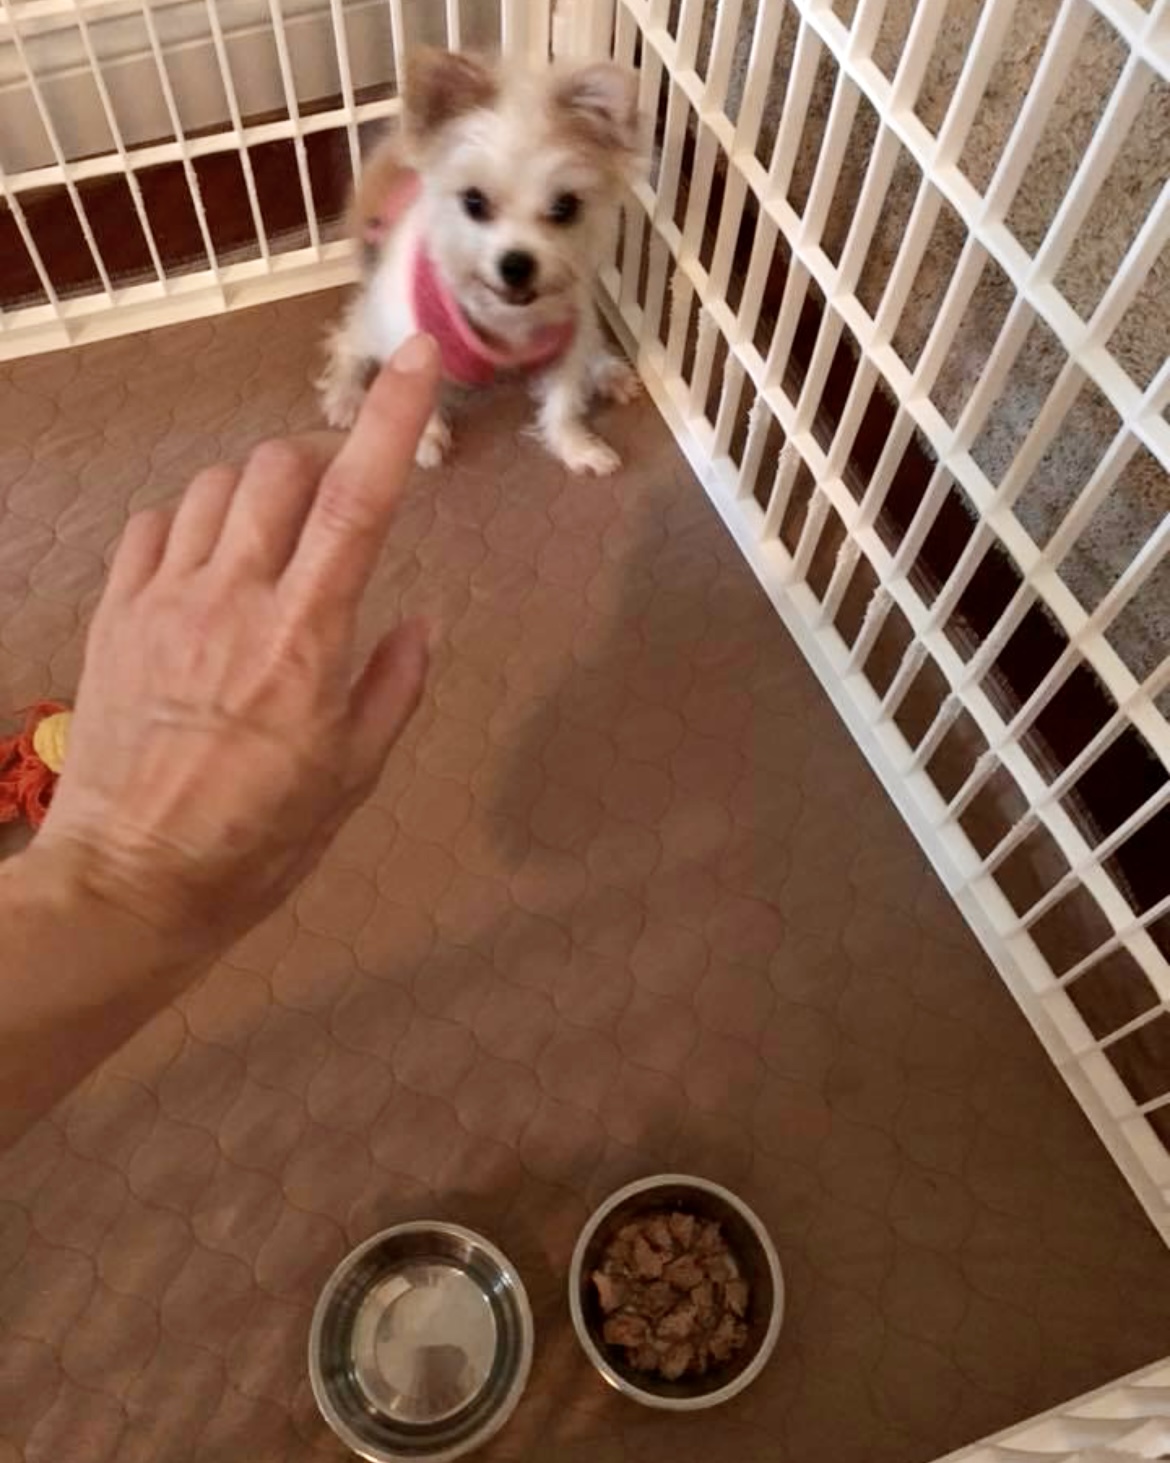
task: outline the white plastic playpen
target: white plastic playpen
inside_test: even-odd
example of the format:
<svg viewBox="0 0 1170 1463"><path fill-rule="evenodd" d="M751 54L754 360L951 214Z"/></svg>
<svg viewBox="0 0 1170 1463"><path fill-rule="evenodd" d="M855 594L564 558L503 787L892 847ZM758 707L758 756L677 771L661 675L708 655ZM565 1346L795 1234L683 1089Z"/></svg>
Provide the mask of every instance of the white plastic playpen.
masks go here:
<svg viewBox="0 0 1170 1463"><path fill-rule="evenodd" d="M344 282L353 264L315 162L322 144L355 170L369 130L395 118L399 57L418 41L497 48L534 57L613 55L640 68L642 101L656 128L650 168L633 189L602 277L603 305L676 437L786 624L1163 1237L1170 1241L1170 512L1170 0L0 0L0 225L17 281L2 297L0 358L36 352ZM1166 1456L1170 1379L1164 1366L960 1456L964 1459ZM153 185L165 175L181 190L195 245L178 258L161 235ZM248 229L225 240L209 210L216 161L230 167ZM257 171L263 150L284 149L295 217L274 218ZM112 190L136 259L114 258L95 212ZM64 216L85 266L62 275L47 240Z"/></svg>

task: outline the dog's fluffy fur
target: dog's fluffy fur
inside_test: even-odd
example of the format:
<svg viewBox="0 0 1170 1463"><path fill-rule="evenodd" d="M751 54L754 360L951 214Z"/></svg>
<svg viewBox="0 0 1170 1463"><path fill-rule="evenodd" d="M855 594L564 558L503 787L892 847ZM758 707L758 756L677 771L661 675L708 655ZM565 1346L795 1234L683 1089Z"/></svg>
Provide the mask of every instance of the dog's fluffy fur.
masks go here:
<svg viewBox="0 0 1170 1463"><path fill-rule="evenodd" d="M592 395L628 401L638 389L633 371L604 348L592 298L592 284L601 239L639 146L635 76L607 62L567 71L509 71L478 58L425 50L414 57L407 71L401 133L383 142L366 164L354 204L354 229L365 243L366 267L363 286L330 339L328 363L319 383L326 416L338 428L353 423L371 365L386 360L415 329L409 271L422 238L436 270L469 323L484 340L507 350L522 350L534 332L572 320L576 324L568 350L534 379L538 433L549 449L574 472L610 473L619 465L618 455L586 426L585 412ZM422 466L440 463L452 438L444 407L430 420L417 455ZM386 199L405 174L413 172L422 186L401 217L385 228L381 222ZM519 252L535 271L520 289L507 284L500 261Z"/></svg>

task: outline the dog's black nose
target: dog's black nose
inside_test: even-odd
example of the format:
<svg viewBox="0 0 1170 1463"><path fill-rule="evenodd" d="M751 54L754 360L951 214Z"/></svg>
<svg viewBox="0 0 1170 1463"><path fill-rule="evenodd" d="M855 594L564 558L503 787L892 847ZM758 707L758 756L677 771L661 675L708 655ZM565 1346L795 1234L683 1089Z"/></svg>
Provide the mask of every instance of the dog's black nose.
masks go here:
<svg viewBox="0 0 1170 1463"><path fill-rule="evenodd" d="M532 283L536 275L537 263L535 258L531 253L521 250L509 250L502 255L497 263L500 276L505 285L513 289L520 289Z"/></svg>

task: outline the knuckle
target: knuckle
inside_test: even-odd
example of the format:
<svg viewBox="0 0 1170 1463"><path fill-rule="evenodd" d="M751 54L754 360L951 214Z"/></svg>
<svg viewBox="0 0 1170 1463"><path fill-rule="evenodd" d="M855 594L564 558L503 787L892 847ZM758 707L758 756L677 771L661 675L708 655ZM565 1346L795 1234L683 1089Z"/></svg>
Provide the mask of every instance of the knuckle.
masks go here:
<svg viewBox="0 0 1170 1463"><path fill-rule="evenodd" d="M305 448L287 439L274 438L263 441L251 452L250 465L257 473L278 478L310 475L315 469L311 455Z"/></svg>
<svg viewBox="0 0 1170 1463"><path fill-rule="evenodd" d="M236 470L226 463L219 463L200 470L191 481L188 492L213 491L233 484L237 476Z"/></svg>
<svg viewBox="0 0 1170 1463"><path fill-rule="evenodd" d="M329 472L322 481L316 498L316 510L319 521L328 530L338 535L353 536L371 531L376 527L377 512L363 483L344 470Z"/></svg>

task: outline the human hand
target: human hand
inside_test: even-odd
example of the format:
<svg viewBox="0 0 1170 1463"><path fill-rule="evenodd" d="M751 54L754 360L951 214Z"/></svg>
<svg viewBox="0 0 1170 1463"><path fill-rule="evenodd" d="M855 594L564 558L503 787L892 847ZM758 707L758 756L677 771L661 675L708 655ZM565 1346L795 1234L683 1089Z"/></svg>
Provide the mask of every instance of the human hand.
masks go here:
<svg viewBox="0 0 1170 1463"><path fill-rule="evenodd" d="M366 795L420 698L427 667L426 626L408 622L384 637L355 681L351 663L358 607L390 526L436 393L439 361L432 341L419 336L402 348L373 385L353 431L340 445L319 437L268 443L255 450L242 471L220 465L198 474L174 511L145 511L128 524L91 626L63 775L31 853L64 861L88 892L152 927L194 959L214 952L267 914L311 867L350 812Z"/></svg>

